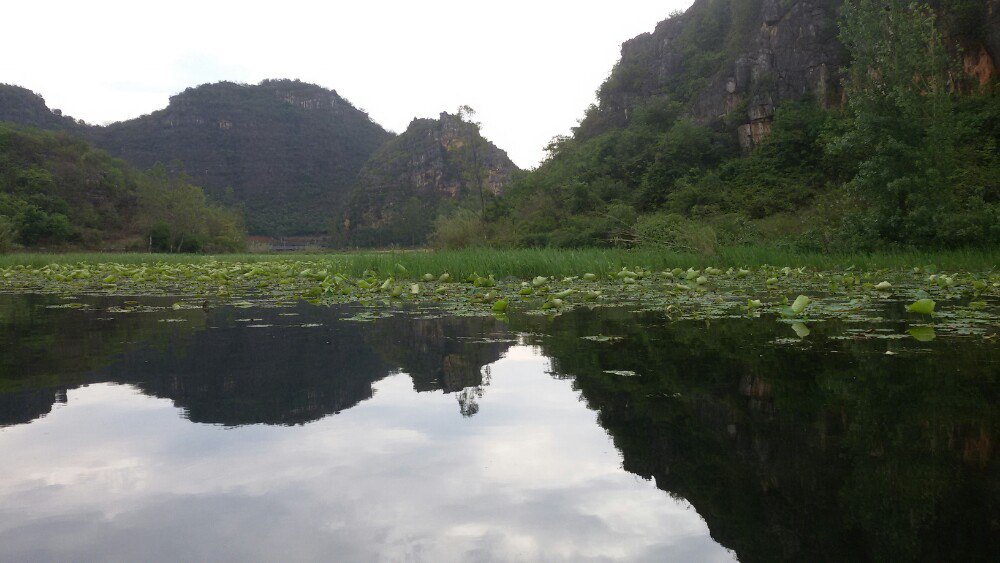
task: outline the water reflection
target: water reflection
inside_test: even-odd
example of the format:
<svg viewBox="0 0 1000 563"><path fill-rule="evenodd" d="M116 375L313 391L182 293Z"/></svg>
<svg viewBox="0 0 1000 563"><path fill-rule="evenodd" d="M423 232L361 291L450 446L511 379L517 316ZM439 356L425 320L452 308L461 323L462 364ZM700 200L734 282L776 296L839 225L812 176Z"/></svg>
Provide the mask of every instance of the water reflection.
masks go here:
<svg viewBox="0 0 1000 563"><path fill-rule="evenodd" d="M807 333L766 319L671 323L662 315L583 310L556 318L514 317L507 324L492 319L391 317L370 324L343 321L352 312L301 305L280 309L211 309L108 316L108 302L95 301L96 311L46 308L48 298L0 299L0 426L0 453L11 462L0 469L0 558L144 558L145 553L175 553L182 558L229 558L458 559L727 559L735 555L744 561L786 559L988 559L1000 550L1000 483L996 448L999 357L996 344L974 339L854 340L836 322L810 326Z"/></svg>
<svg viewBox="0 0 1000 563"><path fill-rule="evenodd" d="M122 300L92 299L95 311L53 308L54 300L35 296L24 299L0 295L0 308L13 311L2 326L5 349L14 351L0 359L0 392L0 420L0 425L23 423L48 413L52 405L65 397L65 390L84 383L111 381L132 384L149 395L172 399L191 421L236 426L246 424L302 424L344 410L372 397L372 384L391 374L405 370L417 391L459 392L459 410L466 416L476 412L486 384L483 367L497 360L513 340L499 321L455 317L424 320L390 317L373 324L341 321L352 314L351 310L332 311L303 304L288 308L187 310L111 315L105 311Z"/></svg>
<svg viewBox="0 0 1000 563"><path fill-rule="evenodd" d="M774 345L774 340L786 327L779 323L735 319L722 322L666 324L656 315L585 311L556 321L542 340L544 354L554 358L556 371L572 379L624 455L624 469L655 480L658 487L691 501L708 522L714 538L735 550L742 560L865 559L987 560L1000 551L1000 471L995 444L1000 424L997 407L1000 358L995 344L977 339L904 343L875 340L838 340L845 330L834 322L815 325L813 339L801 345ZM596 334L624 336L612 345L594 346L578 337ZM641 376L623 379L608 375L608 369L637 371ZM891 345L898 353L884 354Z"/></svg>
<svg viewBox="0 0 1000 563"><path fill-rule="evenodd" d="M595 558L661 561L664 554L700 560L728 560L732 555L710 539L705 523L685 501L666 497L652 486L621 471L620 457L567 382L543 376L549 362L527 347L515 347L495 365L488 407L464 422L454 411L454 399L441 393L413 394L411 381L404 373L386 377L373 384L376 399L306 425L291 427L252 425L230 428L190 423L178 417L170 401L149 397L132 386L97 384L69 391L68 403L35 423L0 431L0 452L18 452L0 467L0 553L3 559L145 560L169 554L170 559L303 560L578 560Z"/></svg>

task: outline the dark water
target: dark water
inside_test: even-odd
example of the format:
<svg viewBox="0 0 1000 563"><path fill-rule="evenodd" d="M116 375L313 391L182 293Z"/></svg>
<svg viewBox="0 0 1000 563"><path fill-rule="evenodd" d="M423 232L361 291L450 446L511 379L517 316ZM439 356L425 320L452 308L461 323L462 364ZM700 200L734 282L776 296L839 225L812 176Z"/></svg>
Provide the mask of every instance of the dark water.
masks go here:
<svg viewBox="0 0 1000 563"><path fill-rule="evenodd" d="M358 310L313 307L108 312L124 299L87 299L94 310L53 309L53 297L0 297L0 560L650 560L995 560L1000 552L1000 465L998 459L1000 346L978 338L898 339L836 338L852 334L835 323L817 324L803 341L786 325L767 318L673 323L660 314L581 310L554 318L416 318L402 314L368 323L344 321ZM584 336L622 337L604 343Z"/></svg>

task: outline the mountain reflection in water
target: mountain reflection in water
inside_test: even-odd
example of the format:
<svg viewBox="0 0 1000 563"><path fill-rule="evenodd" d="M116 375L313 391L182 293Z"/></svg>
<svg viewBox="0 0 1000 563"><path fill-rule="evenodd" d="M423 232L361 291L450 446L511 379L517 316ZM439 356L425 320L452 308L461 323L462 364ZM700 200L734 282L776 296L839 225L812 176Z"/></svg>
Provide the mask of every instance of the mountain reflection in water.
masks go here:
<svg viewBox="0 0 1000 563"><path fill-rule="evenodd" d="M660 314L585 309L551 319L540 317L487 318L391 316L367 324L343 320L358 311L315 307L186 309L123 314L108 313L121 299L87 298L94 310L47 308L64 302L41 296L0 296L0 456L0 559L328 559L552 559L611 558L636 560L989 559L1000 550L1000 483L996 444L999 358L996 345L971 339L901 342L835 339L837 323L815 325L807 342L781 345L789 326L766 319L671 323ZM604 342L583 336L621 336Z"/></svg>

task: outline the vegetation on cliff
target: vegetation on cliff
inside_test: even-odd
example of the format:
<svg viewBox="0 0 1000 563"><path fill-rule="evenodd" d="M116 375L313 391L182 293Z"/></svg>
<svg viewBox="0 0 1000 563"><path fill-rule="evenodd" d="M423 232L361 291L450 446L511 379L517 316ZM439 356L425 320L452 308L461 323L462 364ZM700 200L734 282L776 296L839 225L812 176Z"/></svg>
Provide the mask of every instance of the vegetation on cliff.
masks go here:
<svg viewBox="0 0 1000 563"><path fill-rule="evenodd" d="M0 122L6 122L34 128L78 134L82 134L89 128L83 121L79 122L70 117L62 115L61 110L48 108L44 98L32 91L16 85L0 83Z"/></svg>
<svg viewBox="0 0 1000 563"><path fill-rule="evenodd" d="M353 196L343 218L334 219L330 232L338 243L356 246L384 246L393 245L418 246L426 243L437 216L460 209L482 215L488 204L493 204L502 193L517 168L505 152L483 137L478 123L473 122L474 110L464 105L456 114L442 113L438 119L414 119L403 133L387 142L372 156L361 170Z"/></svg>
<svg viewBox="0 0 1000 563"><path fill-rule="evenodd" d="M467 240L482 241L481 233L499 233L486 244L567 247L647 244L710 253L725 244L765 243L819 250L875 248L885 244L927 247L991 245L1000 242L1000 108L995 77L968 76L961 71L959 46L950 26L961 11L944 5L943 17L930 8L899 1L877 4L863 0L846 3L835 44L847 49L845 104L829 104L830 87L803 77L798 97L788 94L788 84L770 83L758 75L750 82L760 88L740 97L739 75L746 58L734 55L743 24L736 2L698 1L687 13L660 24L655 33L672 39L669 56L647 50L649 43L643 36L623 46L623 58L599 92L600 105L592 108L572 136L553 140L548 159L535 171L519 176L484 221L470 221L466 215L439 223L439 232L465 231ZM711 119L702 114L711 84L725 82L724 66L734 65L733 104L728 112ZM727 39L708 51L696 50L698 38L712 37L717 26ZM687 60L666 80L663 61ZM800 5L840 3L794 2L784 18L793 18ZM781 54L769 51L776 61L755 70L781 66ZM709 69L697 61L707 57L722 61ZM760 17L768 22L768 2L762 3ZM773 36L781 37L780 23L774 23ZM976 35L963 34L963 44Z"/></svg>

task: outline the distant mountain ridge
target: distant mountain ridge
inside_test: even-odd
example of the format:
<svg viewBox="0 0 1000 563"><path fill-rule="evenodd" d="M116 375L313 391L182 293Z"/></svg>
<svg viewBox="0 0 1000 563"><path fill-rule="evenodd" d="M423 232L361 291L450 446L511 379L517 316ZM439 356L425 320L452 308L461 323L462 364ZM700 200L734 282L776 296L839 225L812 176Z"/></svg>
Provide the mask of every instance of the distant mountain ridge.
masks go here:
<svg viewBox="0 0 1000 563"><path fill-rule="evenodd" d="M256 85L221 82L193 87L171 97L166 108L136 118L103 126L92 126L49 109L41 95L18 86L0 84L0 121L76 135L142 169L161 162L174 172L184 172L217 201L243 208L249 233L276 236L324 233L350 225L378 230L403 217L398 210L407 199L420 198L424 238L439 204L475 194L473 184L480 182L491 197L499 194L517 168L504 152L482 137L477 126L460 116L442 113L439 119L414 119L407 131L397 137L380 126L335 91L295 80L266 80Z"/></svg>
<svg viewBox="0 0 1000 563"><path fill-rule="evenodd" d="M0 121L76 134L136 166L147 168L158 162L182 170L217 200L243 207L250 233L285 235L324 232L334 211L342 206L354 185L356 175L371 154L393 136L333 90L295 80L266 80L256 85L221 82L190 88L172 97L167 107L144 116L104 126L90 126L49 110L40 96L17 86L0 85Z"/></svg>
<svg viewBox="0 0 1000 563"><path fill-rule="evenodd" d="M265 234L299 234L325 231L331 209L342 205L352 188L356 174L370 155L392 135L332 90L292 80L266 80L255 86L223 82L191 88L170 98L167 108L142 117L102 127L95 141L110 152L144 168L158 162L180 161L185 171L215 197L244 206L249 232Z"/></svg>

